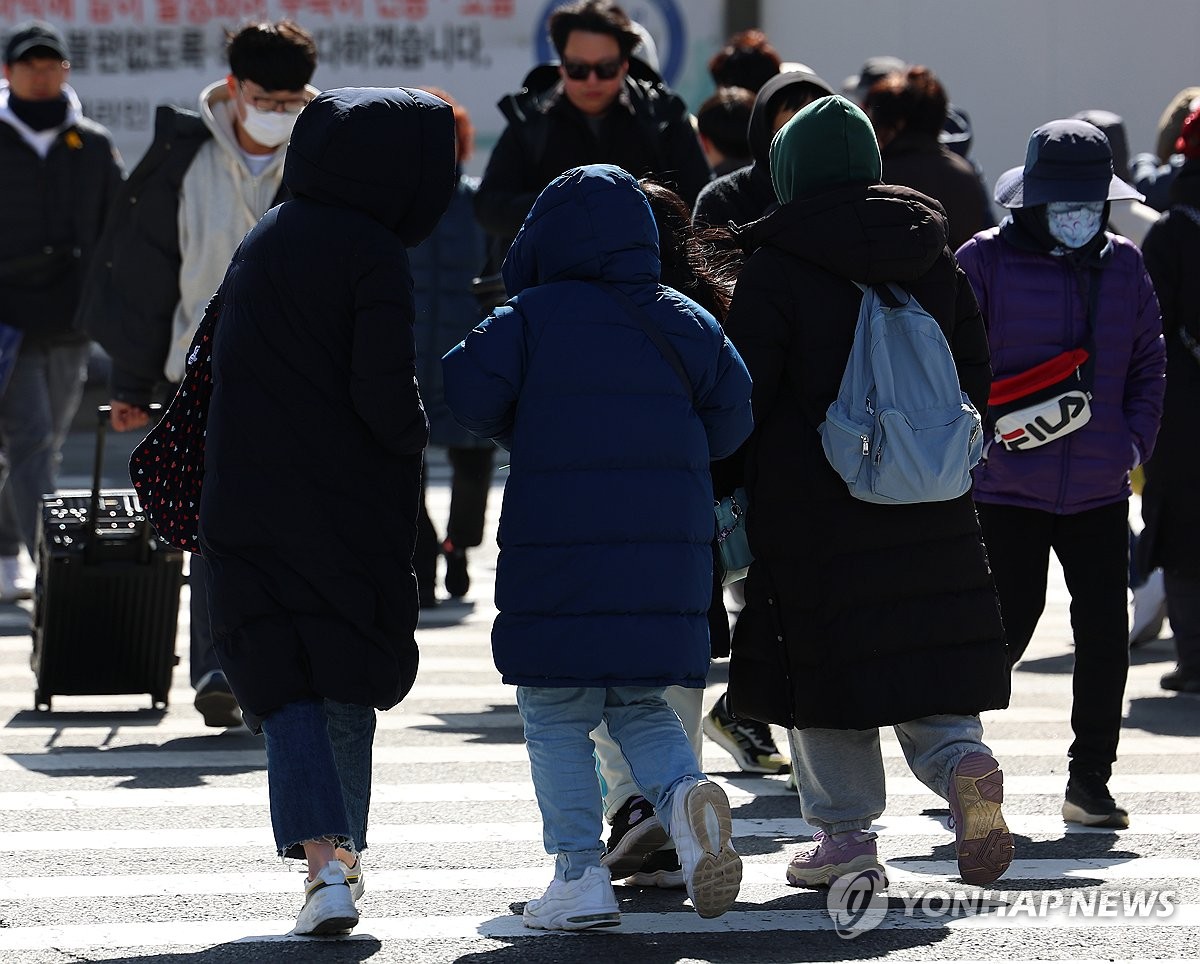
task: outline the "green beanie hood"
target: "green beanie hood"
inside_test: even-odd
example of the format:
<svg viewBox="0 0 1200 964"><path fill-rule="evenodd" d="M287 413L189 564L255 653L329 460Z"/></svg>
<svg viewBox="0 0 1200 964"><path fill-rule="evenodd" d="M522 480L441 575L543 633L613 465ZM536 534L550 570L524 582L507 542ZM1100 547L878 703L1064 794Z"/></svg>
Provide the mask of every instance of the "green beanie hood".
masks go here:
<svg viewBox="0 0 1200 964"><path fill-rule="evenodd" d="M787 203L796 198L855 183L875 184L882 180L882 167L878 144L870 121L858 107L844 97L833 95L818 99L800 110L775 134L770 146L770 172L775 191L781 203Z"/></svg>

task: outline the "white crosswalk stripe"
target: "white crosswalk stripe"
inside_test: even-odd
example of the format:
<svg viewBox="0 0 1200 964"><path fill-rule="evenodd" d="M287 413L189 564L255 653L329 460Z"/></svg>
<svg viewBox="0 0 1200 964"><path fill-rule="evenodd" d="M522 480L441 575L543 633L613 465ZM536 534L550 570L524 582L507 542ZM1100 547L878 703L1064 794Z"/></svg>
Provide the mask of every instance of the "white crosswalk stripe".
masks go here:
<svg viewBox="0 0 1200 964"><path fill-rule="evenodd" d="M0 606L0 730L0 963L121 956L122 961L184 953L191 959L273 960L272 944L303 940L289 936L300 897L300 874L274 857L261 741L244 730L206 730L190 707L186 659L177 672L168 712L152 713L145 697L60 697L52 714L32 713L28 636L11 631L20 611ZM438 961L508 949L555 947L546 961L640 960L649 939L681 949L672 959L755 960L755 942L804 933L806 959L846 957L821 893L787 887L785 862L812 834L783 778L741 774L719 748L707 743L704 764L726 789L734 810L734 834L746 866L742 894L733 911L711 922L697 918L679 892L618 888L622 919L603 947L526 929L514 908L542 891L551 874L511 687L501 684L489 658L490 607L480 602L460 623L446 606L420 630L423 675L403 706L379 718L363 921L351 941L380 941L372 960ZM1013 708L985 715L986 740L1005 768L1008 818L1018 855L1004 878L986 890L960 885L945 803L909 774L895 740L882 741L888 775L888 811L876 822L893 898L880 924L851 950L873 948L872 957L936 946L938 960L1036 960L1055 939L1094 959L1190 958L1200 932L1200 724L1200 701L1163 698L1155 683L1171 650L1166 640L1138 652L1131 675L1120 761L1110 787L1133 813L1126 831L1065 825L1059 814L1065 777L1070 691L1065 598L1054 594L1026 666L1015 674ZM494 548L472 562L478 600L490 597ZM724 687L718 670L707 694L710 703ZM431 492L438 511L444 511L446 492L440 485Z"/></svg>

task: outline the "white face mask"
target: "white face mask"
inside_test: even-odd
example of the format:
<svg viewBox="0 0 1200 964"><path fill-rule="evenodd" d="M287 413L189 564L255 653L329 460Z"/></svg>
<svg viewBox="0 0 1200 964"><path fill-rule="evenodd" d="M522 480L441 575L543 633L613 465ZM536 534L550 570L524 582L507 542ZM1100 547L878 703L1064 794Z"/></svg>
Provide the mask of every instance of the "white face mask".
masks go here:
<svg viewBox="0 0 1200 964"><path fill-rule="evenodd" d="M241 122L245 131L254 141L267 147L276 147L288 142L299 114L280 111L263 111L251 106L247 106L245 118Z"/></svg>
<svg viewBox="0 0 1200 964"><path fill-rule="evenodd" d="M1067 248L1076 249L1083 247L1097 235L1101 228L1105 201L1093 202L1051 202L1047 204L1047 222L1049 232L1054 239Z"/></svg>

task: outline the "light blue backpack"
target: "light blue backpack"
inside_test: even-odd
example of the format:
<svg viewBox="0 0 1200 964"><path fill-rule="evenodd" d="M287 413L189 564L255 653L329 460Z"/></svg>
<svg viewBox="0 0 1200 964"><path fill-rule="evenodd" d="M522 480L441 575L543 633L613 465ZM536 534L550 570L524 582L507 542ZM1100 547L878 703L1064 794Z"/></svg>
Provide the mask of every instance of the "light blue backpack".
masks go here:
<svg viewBox="0 0 1200 964"><path fill-rule="evenodd" d="M895 285L863 288L863 295L853 344L836 400L830 405L819 429L825 454L854 497L873 503L896 504L944 501L960 497L970 487L972 469L980 460L984 440L980 415L960 387L954 360L941 328L912 295Z"/></svg>

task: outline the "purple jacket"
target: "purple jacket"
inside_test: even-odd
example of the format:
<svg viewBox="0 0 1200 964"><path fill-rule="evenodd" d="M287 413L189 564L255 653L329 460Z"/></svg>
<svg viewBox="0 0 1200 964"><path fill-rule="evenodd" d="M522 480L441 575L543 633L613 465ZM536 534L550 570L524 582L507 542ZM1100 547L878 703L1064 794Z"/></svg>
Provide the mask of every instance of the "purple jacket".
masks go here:
<svg viewBox="0 0 1200 964"><path fill-rule="evenodd" d="M1165 354L1159 307L1138 247L1124 238L1108 234L1111 250L1102 268L1094 325L1095 365L1091 420L1076 432L1032 450L1009 451L989 441L974 474L975 501L1033 508L1060 514L1072 514L1117 502L1130 496L1129 471L1151 455L1159 426L1164 392ZM1087 286L1095 272L1084 270L1080 277L1063 257L1020 249L999 236L999 227L976 234L956 254L974 289L987 326L994 379L1011 377L1086 341Z"/></svg>

